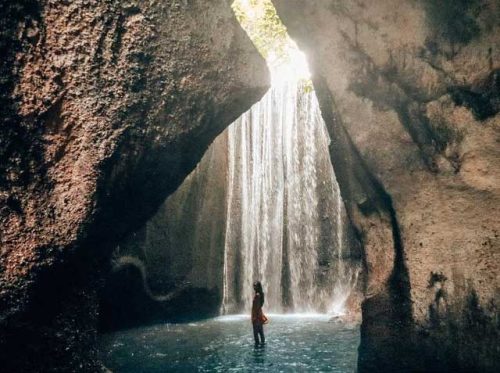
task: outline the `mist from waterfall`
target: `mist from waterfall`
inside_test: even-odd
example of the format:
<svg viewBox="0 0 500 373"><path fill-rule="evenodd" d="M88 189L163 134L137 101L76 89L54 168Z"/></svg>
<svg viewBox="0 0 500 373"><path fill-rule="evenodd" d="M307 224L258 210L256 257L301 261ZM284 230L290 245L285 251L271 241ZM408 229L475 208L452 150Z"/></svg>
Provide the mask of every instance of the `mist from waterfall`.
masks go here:
<svg viewBox="0 0 500 373"><path fill-rule="evenodd" d="M266 296L266 311L271 312L320 312L343 313L346 301L357 277L357 271L343 264L344 250L344 212L338 186L329 157L330 140L310 81L299 77L304 75L281 68L274 71L272 87L265 97L229 127L229 160L226 235L224 258L223 313L241 312L250 309L253 295L252 283L257 279L262 282Z"/></svg>

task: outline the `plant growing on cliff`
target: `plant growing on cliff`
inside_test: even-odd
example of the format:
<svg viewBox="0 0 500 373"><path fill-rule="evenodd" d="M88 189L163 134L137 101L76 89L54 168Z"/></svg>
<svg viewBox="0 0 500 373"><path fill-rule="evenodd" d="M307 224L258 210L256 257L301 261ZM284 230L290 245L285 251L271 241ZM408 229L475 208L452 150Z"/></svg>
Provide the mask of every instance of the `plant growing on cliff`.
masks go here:
<svg viewBox="0 0 500 373"><path fill-rule="evenodd" d="M285 59L287 46L291 42L287 34L285 27L279 18L273 5L271 0L235 0L232 6L238 20L264 58L269 59L271 53L273 53L275 59Z"/></svg>
<svg viewBox="0 0 500 373"><path fill-rule="evenodd" d="M305 93L309 93L313 91L313 86L309 76L309 72L305 56L300 51L297 46L287 33L287 30L279 18L271 0L235 0L232 6L237 19L263 57L265 58L270 69L274 82L281 81L286 81L292 76L299 79Z"/></svg>

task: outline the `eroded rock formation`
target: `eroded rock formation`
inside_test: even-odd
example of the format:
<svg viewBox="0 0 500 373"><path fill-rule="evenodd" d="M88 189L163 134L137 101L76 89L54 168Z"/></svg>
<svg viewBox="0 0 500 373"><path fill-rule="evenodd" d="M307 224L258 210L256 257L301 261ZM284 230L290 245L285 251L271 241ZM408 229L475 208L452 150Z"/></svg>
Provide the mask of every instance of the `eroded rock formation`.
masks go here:
<svg viewBox="0 0 500 373"><path fill-rule="evenodd" d="M222 291L224 260L224 246L226 227L226 212L228 156L228 133L227 129L216 138L208 149L200 162L182 184L162 205L154 216L139 230L131 233L114 249L111 261L112 270L107 277L103 291L100 297L101 330L111 330L133 325L143 325L147 323L184 320L195 317L199 318L218 314L222 300ZM134 292L130 292L130 286L134 286Z"/></svg>
<svg viewBox="0 0 500 373"><path fill-rule="evenodd" d="M289 33L308 56L315 86L332 139L331 156L349 215L363 242L368 274L367 297L363 306L362 340L358 365L361 371L498 371L498 324L500 232L500 138L499 119L500 49L499 4L495 1L414 1L384 0L375 2L338 0L323 1L272 0Z"/></svg>
<svg viewBox="0 0 500 373"><path fill-rule="evenodd" d="M95 332L96 294L99 272L119 238L145 221L194 167L209 144L221 130L262 96L267 88L268 73L263 61L235 19L228 1L105 1L97 0L51 1L26 0L1 3L0 8L1 91L0 174L0 336L0 365L4 371L97 370L92 345Z"/></svg>
<svg viewBox="0 0 500 373"><path fill-rule="evenodd" d="M246 251L252 247L251 230L257 228L270 232L273 238L282 241L283 247L272 246L273 242L262 243L263 239L256 235L253 248L261 245L263 256L278 257L276 251L282 250L281 271L271 266L275 274L284 277L278 288L271 283L274 273L267 273L261 277L267 286L266 312L300 311L299 304L294 305L291 300L292 287L289 271L292 260L288 257L288 236L305 237L295 226L287 226L287 220L276 218L266 220L257 216L258 208L249 206L249 199L259 206L264 196L277 205L266 211L272 216L280 216L287 207L272 200L285 188L289 194L295 191L289 186L262 182L264 172L254 172L252 167L268 167L274 170L276 175L284 175L281 150L275 149L277 156L273 155L271 141L265 150L247 150L252 146L257 146L266 137L256 129L265 129L268 136L283 137L281 126L291 128L298 123L268 120L264 122L252 122L252 118L260 118L257 111L267 107L278 113L286 107L277 99L272 107L261 103L252 109L254 114L246 113L236 121L213 142L198 165L175 192L167 198L158 211L141 229L128 235L116 248L111 261L113 269L108 277L101 298L101 326L103 330L117 329L129 326L210 316L220 312L233 313L245 312L245 301L252 298L245 289L245 281L253 281L255 274L243 258L253 257ZM312 260L303 264L303 269L315 277L315 285L322 290L320 297L309 299L309 306L323 312L342 312L346 302L350 319L360 319L360 300L364 283L360 268L361 255L352 227L348 224L343 207L336 205L338 196L332 185L331 164L322 123L318 123L316 134L308 136L318 136L314 145L322 148L313 156L316 185L306 190L319 200L308 209L304 208L296 194L289 199L296 204L296 211L316 213L320 216L319 223L311 219L306 223L316 230L317 253L307 251L307 246L294 244L307 256L317 255L317 262ZM256 196L255 185L267 185L270 189L264 195ZM287 158L299 163L299 153L288 153ZM266 160L253 160L256 154L270 154ZM304 171L287 172L301 178L306 178ZM315 289L309 284L302 288L310 292ZM275 97L282 89L267 92ZM265 269L264 258L257 265ZM301 137L297 140L302 144L308 141ZM342 224L340 235L336 224ZM242 217L252 211L254 215ZM267 171L266 177L275 173ZM341 240L342 249L337 248ZM306 126L303 120L299 126Z"/></svg>

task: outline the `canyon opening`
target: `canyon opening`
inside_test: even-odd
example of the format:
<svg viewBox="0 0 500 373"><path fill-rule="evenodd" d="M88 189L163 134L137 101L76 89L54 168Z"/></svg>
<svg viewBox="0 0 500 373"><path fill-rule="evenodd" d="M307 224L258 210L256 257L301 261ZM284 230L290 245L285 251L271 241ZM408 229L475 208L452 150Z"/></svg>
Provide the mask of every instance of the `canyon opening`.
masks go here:
<svg viewBox="0 0 500 373"><path fill-rule="evenodd" d="M194 170L139 232L133 233L114 249L111 271L101 301L101 325L105 331L138 325L175 321L174 332L166 330L165 325L109 334L104 337L105 361L111 369L134 371L145 365L144 360L153 360L147 364L149 371L176 370L196 371L264 369L336 370L354 371L356 367L356 352L359 336L360 306L363 292L361 247L348 220L329 154L330 139L316 96L305 56L290 38L270 1L237 1L232 6L238 20L265 59L271 75L271 87L264 96L217 137ZM253 282L262 281L265 298L264 310L270 320L265 350L247 349L251 343L250 312L254 295ZM297 354L290 356L289 344L295 344ZM184 347L177 347L179 335ZM145 298L154 305L145 307ZM169 354L165 350L165 344L171 345ZM131 282L135 291L130 291Z"/></svg>
<svg viewBox="0 0 500 373"><path fill-rule="evenodd" d="M8 372L189 372L196 371L357 372L499 372L500 224L500 5L497 0L251 0L71 1L15 0L0 3L0 370Z"/></svg>

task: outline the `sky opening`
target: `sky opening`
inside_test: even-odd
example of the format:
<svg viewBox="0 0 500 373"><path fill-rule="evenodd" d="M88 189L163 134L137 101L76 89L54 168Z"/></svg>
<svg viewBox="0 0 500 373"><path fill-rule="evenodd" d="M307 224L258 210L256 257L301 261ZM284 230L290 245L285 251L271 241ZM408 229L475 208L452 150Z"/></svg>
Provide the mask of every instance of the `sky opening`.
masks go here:
<svg viewBox="0 0 500 373"><path fill-rule="evenodd" d="M299 49L296 44L289 36L285 27L278 16L274 7L270 0L235 0L232 6L238 20L258 50L266 60L271 72L272 84L277 85L287 82L301 80L310 81L310 73L305 55Z"/></svg>

